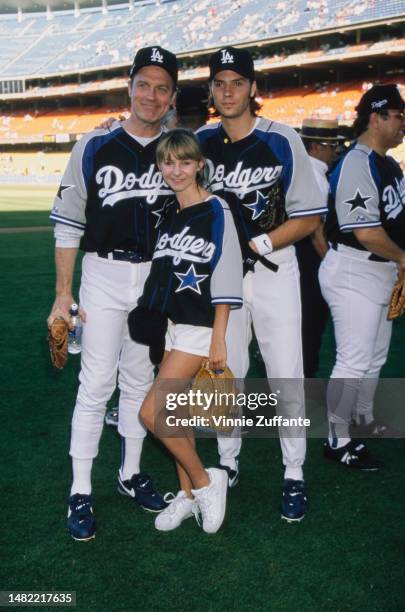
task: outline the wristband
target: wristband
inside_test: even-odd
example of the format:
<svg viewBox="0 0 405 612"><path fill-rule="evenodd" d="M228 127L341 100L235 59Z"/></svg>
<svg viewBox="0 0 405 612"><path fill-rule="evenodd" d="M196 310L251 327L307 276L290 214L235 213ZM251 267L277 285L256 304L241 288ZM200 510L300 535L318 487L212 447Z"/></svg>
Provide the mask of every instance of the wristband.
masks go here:
<svg viewBox="0 0 405 612"><path fill-rule="evenodd" d="M259 255L263 256L271 254L273 251L273 245L271 239L268 234L265 233L260 235L253 238L252 239L258 251Z"/></svg>

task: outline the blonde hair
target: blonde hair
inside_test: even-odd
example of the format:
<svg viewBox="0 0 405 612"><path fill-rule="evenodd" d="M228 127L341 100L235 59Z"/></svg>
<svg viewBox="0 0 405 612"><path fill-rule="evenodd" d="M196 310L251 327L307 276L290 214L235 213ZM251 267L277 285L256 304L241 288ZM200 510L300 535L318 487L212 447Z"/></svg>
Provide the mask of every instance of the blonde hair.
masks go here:
<svg viewBox="0 0 405 612"><path fill-rule="evenodd" d="M156 153L156 160L159 167L164 162L171 159L183 160L190 159L197 162L205 161L198 140L192 131L184 128L175 128L163 134L157 146ZM204 186L204 169L197 171L196 178L197 185Z"/></svg>

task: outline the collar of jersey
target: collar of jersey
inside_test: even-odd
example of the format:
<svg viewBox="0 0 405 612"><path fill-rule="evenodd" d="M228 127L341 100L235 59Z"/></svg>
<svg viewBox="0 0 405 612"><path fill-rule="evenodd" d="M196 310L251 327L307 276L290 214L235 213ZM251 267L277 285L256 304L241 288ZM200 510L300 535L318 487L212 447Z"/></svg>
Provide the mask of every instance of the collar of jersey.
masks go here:
<svg viewBox="0 0 405 612"><path fill-rule="evenodd" d="M232 141L231 139L225 130L221 121L219 125L220 130L229 140L229 144L233 144L236 145L239 143L244 141L252 135L256 129L258 125L261 118L262 117L256 117L255 121L250 131L242 138L236 141Z"/></svg>

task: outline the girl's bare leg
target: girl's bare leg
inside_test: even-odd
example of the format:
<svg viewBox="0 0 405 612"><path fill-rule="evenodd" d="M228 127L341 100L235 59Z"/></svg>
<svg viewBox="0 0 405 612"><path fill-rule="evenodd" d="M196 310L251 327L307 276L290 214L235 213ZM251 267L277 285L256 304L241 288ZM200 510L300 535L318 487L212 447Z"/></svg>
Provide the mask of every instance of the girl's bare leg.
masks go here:
<svg viewBox="0 0 405 612"><path fill-rule="evenodd" d="M158 377L149 392L141 408L140 415L147 428L155 434L156 429L155 425L156 415L160 410L165 409L162 403L162 397L157 396L156 389L162 380L179 380L179 387L176 391L181 391L181 381L190 380L197 372L203 359L199 356L193 355L176 350L172 350L162 363ZM198 489L209 485L210 480L196 452L194 438L187 437L187 433L184 432L185 437L160 436L158 431L157 436L172 454L180 468L178 472L182 489L189 495L191 488Z"/></svg>

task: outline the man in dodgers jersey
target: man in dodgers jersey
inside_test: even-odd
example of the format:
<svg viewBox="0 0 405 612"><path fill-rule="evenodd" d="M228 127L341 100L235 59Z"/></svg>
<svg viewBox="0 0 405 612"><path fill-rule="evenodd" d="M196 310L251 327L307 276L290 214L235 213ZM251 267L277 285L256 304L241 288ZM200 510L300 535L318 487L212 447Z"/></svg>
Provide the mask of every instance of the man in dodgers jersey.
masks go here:
<svg viewBox="0 0 405 612"><path fill-rule="evenodd" d="M251 324L253 323L269 379L285 379L276 383L282 398L284 416L304 418L305 406L301 379L303 375L301 336L301 312L299 276L293 243L314 231L320 222L320 215L326 212L308 156L300 139L294 130L284 125L256 116L256 87L253 60L246 50L229 47L219 50L210 57L210 91L214 105L222 122L202 127L197 133L208 165L210 190L224 196L233 212L247 272L244 279L244 307L231 313L227 331L228 363L237 378L245 378L249 365L248 345L251 339ZM306 495L302 469L306 448L305 434L301 431L296 437L282 436L281 443L283 462L285 467L281 516L290 521L300 521L305 515ZM221 463L232 476L238 471L237 457L241 446L240 437L219 437Z"/></svg>
<svg viewBox="0 0 405 612"><path fill-rule="evenodd" d="M405 270L405 181L399 164L386 153L389 149L397 146L403 141L405 125L404 101L395 85L376 85L366 92L356 108L357 116L353 126L357 141L331 174L331 208L327 221L327 234L332 246L321 265L319 276L322 292L330 307L334 323L336 342L336 360L328 386L327 397L329 424L329 436L324 448L325 457L338 462L347 467L368 471L379 470L381 462L373 458L364 443L350 438L349 425L352 418L358 424L352 428L357 436L367 437L384 434L384 429L374 420L373 402L380 371L387 358L393 322L387 320L388 305L398 270Z"/></svg>
<svg viewBox="0 0 405 612"><path fill-rule="evenodd" d="M69 307L74 300L72 294L72 277L79 244L84 252L80 293L80 306L84 323L83 328L80 382L72 423L70 453L72 457L73 480L69 502L68 529L74 539L87 540L95 537L95 523L91 490L91 474L93 459L97 456L106 404L115 389L117 372L120 391L118 428L122 442L122 463L119 471L118 491L131 497L148 511L159 511L166 507L164 500L153 488L150 478L140 471L140 457L145 430L137 414L153 379L153 368L149 360L147 347L136 344L128 337L127 315L136 305L149 272L161 210L170 191L165 184L155 162L155 152L161 131L160 122L174 101L177 82L177 61L173 54L159 47L149 47L138 50L130 72L129 93L131 100L131 113L128 119L109 130L98 129L85 136L75 145L56 197L50 218L55 222L56 252L56 299L48 320L49 326L58 315L69 320Z"/></svg>

